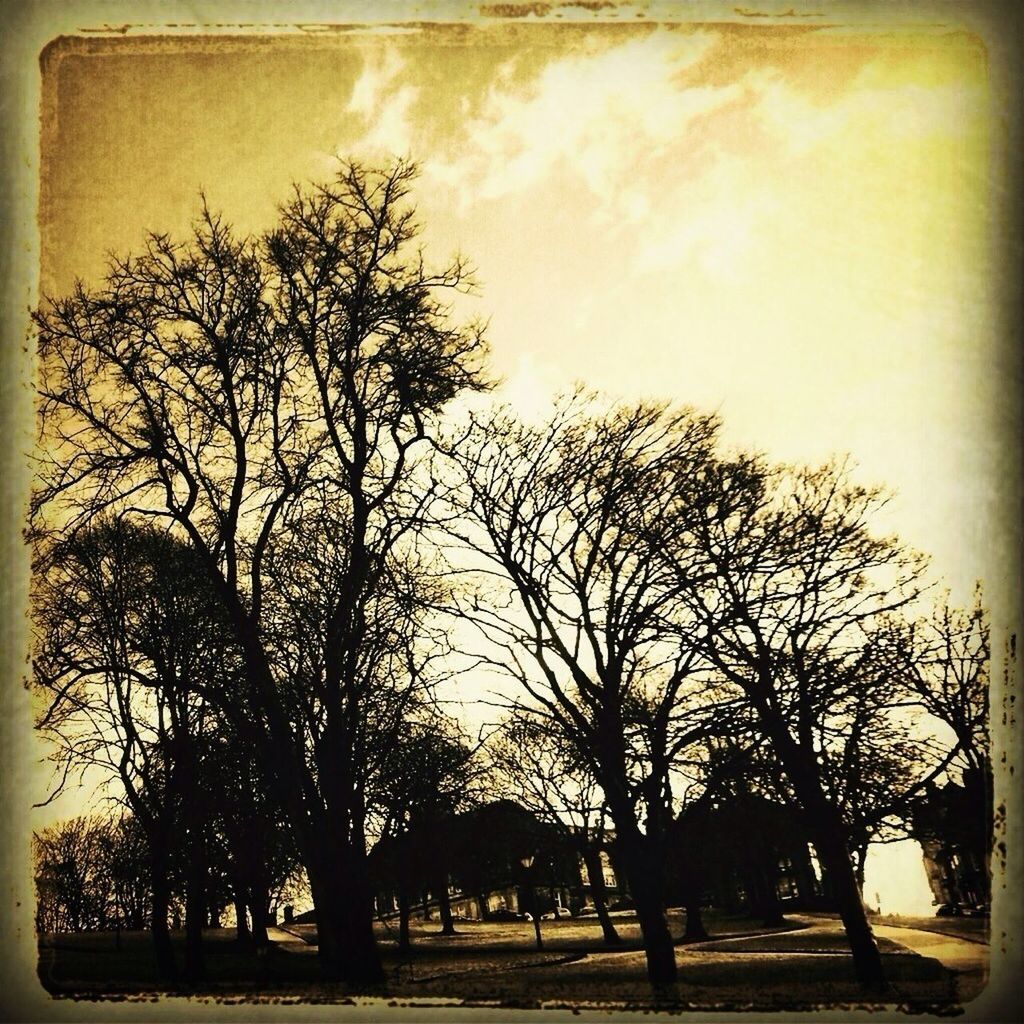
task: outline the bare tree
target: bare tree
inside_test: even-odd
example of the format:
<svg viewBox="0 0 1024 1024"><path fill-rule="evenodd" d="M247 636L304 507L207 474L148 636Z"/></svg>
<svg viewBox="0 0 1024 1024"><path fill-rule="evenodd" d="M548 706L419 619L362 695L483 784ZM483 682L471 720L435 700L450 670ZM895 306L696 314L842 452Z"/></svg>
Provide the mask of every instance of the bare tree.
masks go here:
<svg viewBox="0 0 1024 1024"><path fill-rule="evenodd" d="M443 935L456 934L448 893L452 857L449 848L454 816L472 806L482 790L482 769L476 747L463 736L456 722L436 712L406 722L403 735L394 738L387 748L371 801L376 812L379 853L390 854L389 880L396 884L399 908L399 949L410 949L409 921L415 886L432 891L437 896Z"/></svg>
<svg viewBox="0 0 1024 1024"><path fill-rule="evenodd" d="M984 774L991 771L989 720L990 676L990 628L980 589L970 610L951 607L947 597L935 603L930 615L912 624L897 641L894 658L901 677L926 712L949 728L955 738L956 762L961 770Z"/></svg>
<svg viewBox="0 0 1024 1024"><path fill-rule="evenodd" d="M936 822L927 797L919 797L920 785L901 806L903 823L915 837L962 844L979 870L975 886L982 902L990 897L993 830L993 785L989 726L990 702L990 625L979 587L972 608L952 608L947 595L936 601L929 615L892 630L889 667L909 690L909 697L948 737L946 754L923 782L929 784L941 774L961 788L962 813L949 808Z"/></svg>
<svg viewBox="0 0 1024 1024"><path fill-rule="evenodd" d="M705 572L697 549L689 566L669 565L660 555L683 529L691 507L708 500L701 482L713 457L718 425L712 417L645 404L601 410L581 393L562 403L549 424L526 427L505 411L475 422L467 438L452 446L452 457L464 472L465 489L457 495L453 533L462 549L452 560L478 576L477 592L463 602L463 612L483 636L479 660L512 678L515 685L505 704L544 717L570 743L603 790L616 833L616 847L633 895L644 938L649 978L656 990L670 988L677 977L673 945L662 903L665 838L673 818L672 765L686 747L705 734L709 709L721 707L698 654L678 644L681 590L693 583L685 574Z"/></svg>
<svg viewBox="0 0 1024 1024"><path fill-rule="evenodd" d="M113 261L103 288L51 302L37 316L42 367L40 474L34 506L35 526L69 532L109 508L131 517L164 519L195 551L217 593L245 666L240 679L256 751L276 782L308 875L316 908L321 959L328 975L357 983L382 979L366 876L361 738L368 689L363 656L376 596L387 583L389 564L421 520L425 497L412 468L439 409L462 390L483 387L478 363L484 347L478 329L451 326L441 296L468 287L466 266L459 258L434 274L414 245L418 227L406 201L416 168L400 162L384 172L346 164L334 183L297 191L281 209L278 228L258 238L237 239L221 219L205 208L189 242L152 234L141 256ZM322 707L314 736L295 733L289 706L297 687L282 686L277 660L267 643L267 554L289 544L289 518L311 494L322 495L344 530L346 548L330 579L310 581L332 595L324 637Z"/></svg>
<svg viewBox="0 0 1024 1024"><path fill-rule="evenodd" d="M874 536L871 525L887 499L882 492L853 485L842 465L832 465L819 469L771 469L752 457L739 459L715 487L724 500L698 507L702 515L693 537L715 571L701 586L686 589L692 612L707 624L701 648L720 673L745 696L789 781L810 828L819 857L829 877L851 947L858 977L869 986L883 983L881 961L863 907L849 851L849 836L835 782L838 776L831 770L854 748L846 741L865 702L883 707L889 697L879 695L880 678L870 660L872 626L910 605L918 596L924 561L891 538ZM691 553L684 547L679 579L688 578Z"/></svg>
<svg viewBox="0 0 1024 1024"><path fill-rule="evenodd" d="M110 852L115 832L113 823L99 816L80 816L48 827L34 836L33 847L35 862L37 901L36 923L39 934L104 930L116 923L118 912Z"/></svg>
<svg viewBox="0 0 1024 1024"><path fill-rule="evenodd" d="M607 812L603 795L592 774L584 768L578 752L544 719L519 710L503 722L490 738L486 749L494 768L498 792L530 810L544 823L556 829L567 841L567 845L584 863L596 912L606 944L617 945L621 941L609 916L602 858L608 839L606 825Z"/></svg>
<svg viewBox="0 0 1024 1024"><path fill-rule="evenodd" d="M167 979L176 973L167 928L172 855L183 848L188 880L186 887L186 974L197 981L204 972L201 932L205 918L206 848L210 809L207 786L203 785L203 748L214 717L204 693L222 688L235 655L225 638L220 606L190 548L151 526L136 527L123 520L98 519L60 543L47 546L38 563L34 600L37 629L33 678L47 700L37 726L55 742L54 757L63 777L88 765L100 766L122 785L125 800L148 843L152 876L152 925L159 967Z"/></svg>

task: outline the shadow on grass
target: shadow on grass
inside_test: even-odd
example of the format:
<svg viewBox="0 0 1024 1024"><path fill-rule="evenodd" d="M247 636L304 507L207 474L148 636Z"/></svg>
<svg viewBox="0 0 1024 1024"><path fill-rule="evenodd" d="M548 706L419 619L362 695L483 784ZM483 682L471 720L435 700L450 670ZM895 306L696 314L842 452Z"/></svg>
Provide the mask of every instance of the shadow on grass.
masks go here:
<svg viewBox="0 0 1024 1024"><path fill-rule="evenodd" d="M123 933L119 949L112 933L49 937L40 942L39 975L45 987L55 995L90 998L129 998L162 993L220 998L340 1003L371 995L414 1004L435 1000L445 1004L498 1005L511 1007L580 1006L740 1009L806 1008L835 1004L865 1004L865 996L853 978L851 958L841 934L804 934L805 922L796 920L770 932L749 919L717 916L711 923L714 934L709 941L676 946L680 980L673 1001L652 1001L636 922L622 921L623 946L604 947L592 923L567 920L544 923L544 951L536 950L530 923L462 924L456 937L441 936L435 922L414 922L412 953L401 954L385 932L379 942L387 979L383 990L361 991L321 981L317 957L275 948L261 956L237 946L232 930L209 931L204 936L208 977L201 985L168 987L159 981L149 933ZM876 1003L902 1003L923 1009L955 1002L950 973L935 960L913 955L884 940L881 945L892 987ZM179 966L183 963L183 934L174 934ZM674 934L681 934L681 916L671 919ZM315 929L306 928L304 937L315 940Z"/></svg>

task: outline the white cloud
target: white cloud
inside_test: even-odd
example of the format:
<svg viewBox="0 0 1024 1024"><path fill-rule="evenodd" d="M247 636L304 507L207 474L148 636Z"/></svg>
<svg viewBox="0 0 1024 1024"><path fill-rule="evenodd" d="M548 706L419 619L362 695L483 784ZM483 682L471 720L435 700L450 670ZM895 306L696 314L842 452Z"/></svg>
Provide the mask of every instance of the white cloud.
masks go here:
<svg viewBox="0 0 1024 1024"><path fill-rule="evenodd" d="M407 155L412 151L414 139L409 113L419 94L419 88L408 84L397 84L407 64L394 45L368 52L362 73L356 82L345 110L361 118L367 129L354 146L349 147L350 152L368 158L375 158Z"/></svg>
<svg viewBox="0 0 1024 1024"><path fill-rule="evenodd" d="M598 52L575 54L551 61L527 86L513 81L508 65L496 75L478 116L469 120L447 156L428 159L424 171L440 185L449 186L463 215L476 203L505 199L547 186L555 175L567 175L587 198L587 216L632 253L634 273L687 268L724 283L737 279L758 249L779 244L783 206L805 206L800 190L819 185L806 179L807 168L826 153L859 159L935 138L956 138L976 123L985 106L981 89L964 83L927 85L893 82L884 65L868 63L838 96L815 97L789 83L780 72L761 66L724 85L681 85L679 73L699 62L716 42L715 34L659 31Z"/></svg>
<svg viewBox="0 0 1024 1024"><path fill-rule="evenodd" d="M828 104L818 103L790 86L779 76L763 72L752 74L749 79L756 98L755 112L767 132L782 141L792 155L799 155L854 133L880 134L889 140L913 141L935 136L957 136L969 130L985 112L985 97L980 87L961 83L925 86L908 83L887 86L878 82L876 70L869 64L838 100Z"/></svg>
<svg viewBox="0 0 1024 1024"><path fill-rule="evenodd" d="M671 79L705 55L715 38L708 33L681 34L663 31L593 54L575 55L550 62L529 87L511 85L507 71L492 84L479 116L469 121L453 158L432 160L425 169L439 181L459 188L464 208L478 199L495 199L533 187L560 167L568 167L581 176L586 187L605 204L628 217L642 216L650 204L629 182L637 170L658 151L673 143L693 120L737 96L737 86L682 89Z"/></svg>

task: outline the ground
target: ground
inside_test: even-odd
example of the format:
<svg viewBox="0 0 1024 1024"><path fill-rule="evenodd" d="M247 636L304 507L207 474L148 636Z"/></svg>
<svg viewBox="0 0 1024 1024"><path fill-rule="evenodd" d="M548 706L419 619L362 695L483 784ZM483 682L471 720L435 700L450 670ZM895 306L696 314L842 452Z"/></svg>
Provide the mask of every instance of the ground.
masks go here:
<svg viewBox="0 0 1024 1024"><path fill-rule="evenodd" d="M536 950L533 926L527 922L459 923L457 936L440 936L437 922L412 922L413 952L400 956L392 928L378 928L388 980L378 995L400 1002L498 1004L521 1006L606 1005L649 1005L651 1001L636 919L627 915L615 921L624 943L614 951L604 945L594 919L546 921L542 925L544 948ZM767 929L748 919L711 914L708 919L710 941L676 945L680 979L672 1005L679 1008L777 1008L865 1002L865 995L854 980L851 960L839 922L830 915L794 915L781 929ZM984 986L988 950L980 935L965 939L887 922L875 925L890 988L874 1001L932 1008L969 1001ZM189 993L208 996L338 1000L351 994L320 982L313 925L274 930L272 950L260 957L236 948L231 930L210 930L206 935L209 981ZM118 949L114 935L108 934L47 937L41 943L39 973L45 987L56 994L142 994L159 990L148 935L126 932ZM670 913L673 934L682 935L684 916Z"/></svg>

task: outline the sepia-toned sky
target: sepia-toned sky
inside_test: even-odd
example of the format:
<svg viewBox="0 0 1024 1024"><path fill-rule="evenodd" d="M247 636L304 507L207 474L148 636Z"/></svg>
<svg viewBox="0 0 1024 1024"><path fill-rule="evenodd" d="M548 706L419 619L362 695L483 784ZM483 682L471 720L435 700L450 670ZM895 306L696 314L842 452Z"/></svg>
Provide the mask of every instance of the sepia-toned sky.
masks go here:
<svg viewBox="0 0 1024 1024"><path fill-rule="evenodd" d="M146 229L181 232L195 213L199 189L243 231L266 227L291 182L329 176L337 154L372 160L409 154L423 166L417 200L430 251L440 260L457 247L477 266L481 295L466 310L490 318L494 368L523 410L540 407L548 393L577 379L614 393L660 397L721 410L729 438L787 460L819 460L837 452L852 452L863 478L898 490L893 524L909 542L935 555L937 571L965 598L991 549L996 514L994 482L1007 467L998 422L990 153L991 126L985 50L975 36L946 27L882 30L737 25L446 26L330 40L103 41L53 49L44 60L44 88L54 114L43 135L43 290L61 293L77 274L94 281L107 251L132 249Z"/></svg>
<svg viewBox="0 0 1024 1024"><path fill-rule="evenodd" d="M669 27L640 23L616 25L472 24L314 39L101 40L54 44L43 59L42 286L59 295L79 276L95 283L107 252L136 248L146 229L181 233L197 210L198 189L242 231L268 227L291 182L328 177L338 156L375 161L408 154L423 168L416 197L428 250L440 261L459 248L478 269L479 297L460 303L459 313L489 317L494 372L505 379L504 393L528 416L575 379L618 395L656 397L721 410L728 439L795 462L851 452L861 480L890 485L898 492L887 527L934 556L935 570L965 602L975 579L997 574L1009 551L1000 503L1002 481L1016 472L1015 450L1006 446L997 315L999 246L991 154L1001 125L993 115L985 48L956 25L895 28L712 24ZM910 884L892 868L893 892ZM920 881L919 855L905 874Z"/></svg>

